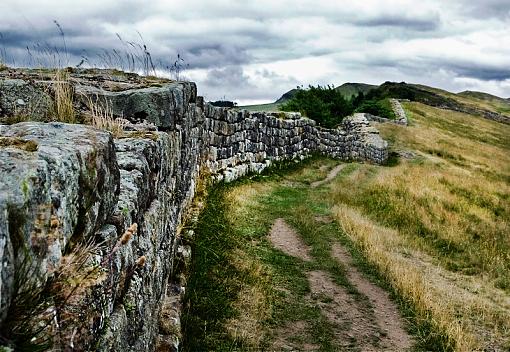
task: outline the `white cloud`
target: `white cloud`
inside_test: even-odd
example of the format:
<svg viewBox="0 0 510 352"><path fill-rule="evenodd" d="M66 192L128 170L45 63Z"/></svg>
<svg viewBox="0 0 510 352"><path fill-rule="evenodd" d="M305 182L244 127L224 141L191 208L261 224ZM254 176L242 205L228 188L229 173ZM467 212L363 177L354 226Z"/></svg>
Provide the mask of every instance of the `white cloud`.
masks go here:
<svg viewBox="0 0 510 352"><path fill-rule="evenodd" d="M52 21L56 18L64 29L72 63L79 61L83 48L91 58L102 49L123 48L115 33L130 41L140 41L137 30L142 34L154 58L172 63L179 52L192 67L185 75L197 81L200 93L212 100L224 97L242 101L270 101L299 84L341 84L346 81L363 81L369 83L381 83L387 80L405 81L428 84L451 90L478 89L510 98L510 69L508 65L510 34L510 2L506 0L490 0L474 2L470 0L384 0L346 1L314 0L263 0L251 2L228 0L209 2L198 0L128 0L124 1L94 0L71 2L56 0L3 0L0 4L0 31L4 36L0 44L17 63L27 62L25 47L43 41L59 47L62 41Z"/></svg>

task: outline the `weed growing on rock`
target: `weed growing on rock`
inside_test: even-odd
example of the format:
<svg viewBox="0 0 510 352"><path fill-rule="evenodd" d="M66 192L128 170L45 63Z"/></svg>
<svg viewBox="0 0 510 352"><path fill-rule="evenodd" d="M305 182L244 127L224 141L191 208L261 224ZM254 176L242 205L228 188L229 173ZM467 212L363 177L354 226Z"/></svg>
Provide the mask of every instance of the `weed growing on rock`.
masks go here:
<svg viewBox="0 0 510 352"><path fill-rule="evenodd" d="M88 108L90 115L90 124L95 127L101 129L109 131L113 134L114 138L121 138L124 134L124 128L128 121L124 119L119 118L115 118L111 104L107 98L105 98L104 102L101 102L99 96L95 95L97 96L93 99L86 95L86 104Z"/></svg>
<svg viewBox="0 0 510 352"><path fill-rule="evenodd" d="M37 142L29 140L24 140L19 138L9 137L0 137L0 147L12 147L23 150L31 152L34 152L38 150L38 146Z"/></svg>
<svg viewBox="0 0 510 352"><path fill-rule="evenodd" d="M76 116L73 103L74 99L73 88L69 81L69 73L65 70L61 69L57 69L54 76L54 107L55 119L60 122L71 123L76 123Z"/></svg>
<svg viewBox="0 0 510 352"><path fill-rule="evenodd" d="M102 262L101 264L104 265L111 261L111 260L113 256L121 247L125 245L129 242L133 235L137 233L138 225L134 222L124 233L107 256L105 258Z"/></svg>

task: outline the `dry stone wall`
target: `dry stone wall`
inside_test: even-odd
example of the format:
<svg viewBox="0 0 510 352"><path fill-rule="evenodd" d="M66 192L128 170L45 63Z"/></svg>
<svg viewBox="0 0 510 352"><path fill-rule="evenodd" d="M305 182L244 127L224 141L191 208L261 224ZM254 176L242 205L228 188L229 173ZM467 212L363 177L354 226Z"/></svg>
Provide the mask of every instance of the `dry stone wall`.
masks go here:
<svg viewBox="0 0 510 352"><path fill-rule="evenodd" d="M303 117L297 113L251 113L245 110L236 110L214 107L208 104L205 109L206 113L206 119L204 129L204 139L208 141L206 148L206 165L211 172L219 180L231 181L250 172L260 172L272 163L276 161L305 158L313 153L317 153L344 160L362 160L382 164L387 160L387 143L381 139L377 130L371 127L364 114L359 114L346 118L338 129L325 129L318 127L314 121Z"/></svg>
<svg viewBox="0 0 510 352"><path fill-rule="evenodd" d="M197 96L196 86L190 82L170 83L155 87L138 87L117 91L109 91L100 86L91 86L92 78L83 83L83 77L76 77L76 103L87 96L110 101L115 114L137 124L152 125L148 130L126 132L125 138L114 139L110 133L87 126L58 123L28 122L0 126L0 260L1 266L0 303L2 328L14 320L9 307L16 305L20 288L18 284L26 257L35 269L25 281L36 280L41 288L47 282L54 283L64 263L68 263L79 243L102 243L80 270L96 268L95 274L81 285L75 297L62 305L52 300L45 314L53 314L59 325L49 324L44 333L55 337L55 343L65 350L122 351L152 351L158 348L170 351L178 346L178 334L167 325L170 318L178 327L178 304L183 290L173 270L180 265L176 261L190 251L181 246L180 231L191 208L201 173L208 173L217 181L231 181L251 172L260 172L276 161L305 158L315 152L344 160L363 160L383 164L387 158L387 144L369 124L364 116L354 116L346 119L338 129L326 130L298 114L280 113L254 113L212 107ZM11 90L0 98L4 114L17 96ZM138 227L126 242L124 234L135 223ZM44 316L30 313L36 321ZM23 100L28 104L30 99L28 93ZM23 87L25 83L17 82L16 87Z"/></svg>

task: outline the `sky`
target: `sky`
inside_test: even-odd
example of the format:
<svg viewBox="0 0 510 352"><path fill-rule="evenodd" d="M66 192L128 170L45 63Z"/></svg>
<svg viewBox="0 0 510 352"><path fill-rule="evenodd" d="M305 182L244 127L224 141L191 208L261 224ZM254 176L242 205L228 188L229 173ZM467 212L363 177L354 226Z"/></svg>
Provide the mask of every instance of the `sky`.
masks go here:
<svg viewBox="0 0 510 352"><path fill-rule="evenodd" d="M378 84L388 81L419 83L453 91L476 90L510 98L510 0L349 0L267 0L245 1L219 0L209 1L187 0L89 0L85 1L45 0L0 0L0 59L16 66L33 66L53 64L57 62L76 67L83 60L82 67L93 66L123 65L129 69L126 53L142 53L145 44L159 75L166 75L179 56L179 78L195 81L200 95L209 100L223 99L236 101L241 105L274 101L287 91L301 85L340 85L346 82L359 82ZM141 70L141 62L134 65Z"/></svg>

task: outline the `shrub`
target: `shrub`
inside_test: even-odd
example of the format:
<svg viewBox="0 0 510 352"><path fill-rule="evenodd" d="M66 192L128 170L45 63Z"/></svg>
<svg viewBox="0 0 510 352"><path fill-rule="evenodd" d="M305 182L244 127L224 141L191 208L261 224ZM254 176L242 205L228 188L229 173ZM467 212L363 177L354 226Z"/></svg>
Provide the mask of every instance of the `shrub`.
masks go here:
<svg viewBox="0 0 510 352"><path fill-rule="evenodd" d="M363 112L389 119L396 119L395 114L388 99L384 99L380 100L361 100L358 107L356 108L355 112Z"/></svg>
<svg viewBox="0 0 510 352"><path fill-rule="evenodd" d="M343 118L349 115L353 112L353 108L351 102L345 99L342 94L330 86L323 87L319 85L317 87L311 86L305 90L299 89L291 99L279 108L284 111L297 111L314 120L323 127L332 128L339 124Z"/></svg>

